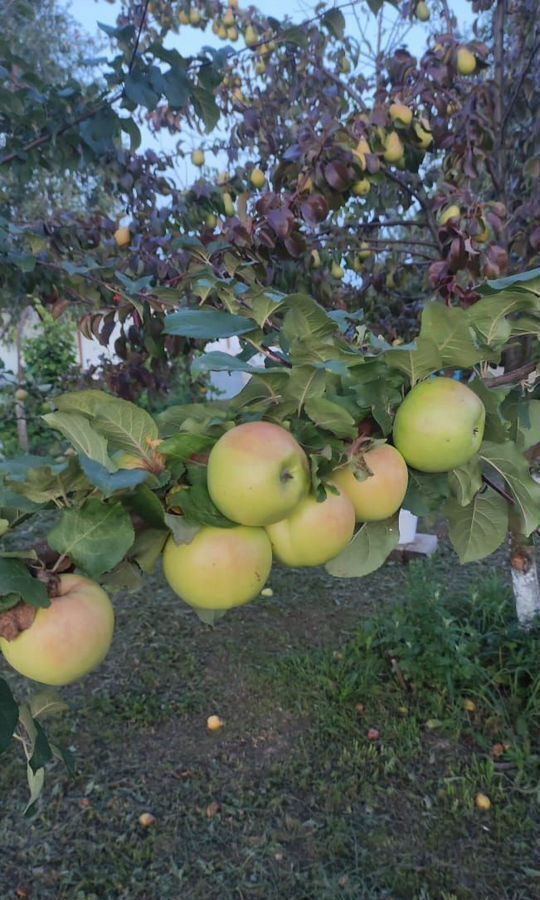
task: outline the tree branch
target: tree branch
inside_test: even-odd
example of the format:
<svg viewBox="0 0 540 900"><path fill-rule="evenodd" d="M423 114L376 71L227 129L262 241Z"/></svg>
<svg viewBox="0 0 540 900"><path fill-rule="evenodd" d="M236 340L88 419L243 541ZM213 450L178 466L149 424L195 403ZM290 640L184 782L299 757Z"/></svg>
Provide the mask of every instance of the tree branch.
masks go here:
<svg viewBox="0 0 540 900"><path fill-rule="evenodd" d="M540 365L540 363L534 362L530 362L508 373L485 380L485 385L489 388L493 388L509 384L516 384L526 379L528 375L537 369Z"/></svg>

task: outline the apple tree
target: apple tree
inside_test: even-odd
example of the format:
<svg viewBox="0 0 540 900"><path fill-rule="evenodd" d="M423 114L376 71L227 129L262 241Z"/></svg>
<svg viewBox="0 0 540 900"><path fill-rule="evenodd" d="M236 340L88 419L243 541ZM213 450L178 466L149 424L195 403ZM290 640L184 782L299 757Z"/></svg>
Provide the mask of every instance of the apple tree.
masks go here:
<svg viewBox="0 0 540 900"><path fill-rule="evenodd" d="M42 220L20 221L4 195L1 264L6 294L41 302L58 316L67 308L77 312L83 332L108 345L114 332L115 369L107 386L124 385L118 396L89 386L58 396L43 423L66 443L64 456L17 457L0 463L1 592L0 639L7 660L33 678L20 642L32 644L48 621L54 622L73 576L92 582L90 593L137 587L165 553L164 571L172 587L207 623L260 592L274 556L286 563L316 564L297 539L329 527L324 514L349 492L339 481L349 474L350 504L341 502L331 559L319 559L335 577L360 577L381 567L399 540L398 509L447 518L449 537L463 564L493 553L511 534L518 615L526 625L540 606L531 542L540 524L540 486L534 476L540 421L536 389L540 303L534 156L520 122L538 108L538 85L526 48L534 30L502 3L483 3L473 40L463 41L446 3L433 5L423 56L415 58L398 42L386 44L381 14L373 38L356 3L330 9L321 6L299 27L233 5L154 2L123 4L116 29L105 29L116 51L101 79L87 85L42 77L5 42L1 45L5 101L0 169L19 182L57 166L76 173L88 165L99 170L105 194L114 198L114 216L89 205L79 211L55 209ZM251 520L235 498L223 501L216 455L230 438L255 424L272 426L293 445L302 489L279 519ZM193 375L237 370L250 377L242 392L229 400L174 405L154 416L134 401L149 378L167 393L167 374L179 358L188 359ZM58 750L47 741L35 704L17 703L3 680L0 699L1 747L17 736L27 757L32 804L42 786L44 765ZM475 411L471 421L432 406L419 459L413 401L422 387L442 384ZM211 584L201 593L203 565L212 555L228 564L239 556L251 560L241 600ZM164 42L171 32L204 30L210 23L223 49L204 48L189 59ZM178 137L173 151L140 150L142 125ZM458 445L471 433L467 452L445 458L440 445L449 421ZM202 173L193 183L179 186L174 167L190 155ZM239 353L203 352L207 341L236 336ZM53 662L37 679L50 684L67 683ZM205 162L214 150L228 162L220 176ZM489 37L489 21L498 22L503 10L510 27ZM416 15L417 5L402 5L402 29ZM260 446L249 454L247 470L260 471ZM347 7L359 17L353 38L344 15ZM257 476L272 501L277 486ZM383 486L393 477L399 483L390 499ZM516 183L516 193L499 190L507 177ZM294 481L289 463L278 489ZM230 587L230 567L221 570L221 586ZM94 665L108 643L98 638ZM427 400L415 405L426 419ZM378 462L389 451L395 462Z"/></svg>

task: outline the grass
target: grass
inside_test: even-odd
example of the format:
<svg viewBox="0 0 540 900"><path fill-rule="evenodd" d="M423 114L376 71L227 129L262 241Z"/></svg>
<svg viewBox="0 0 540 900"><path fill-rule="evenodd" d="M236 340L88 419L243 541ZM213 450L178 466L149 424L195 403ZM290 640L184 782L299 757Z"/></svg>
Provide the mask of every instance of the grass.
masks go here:
<svg viewBox="0 0 540 900"><path fill-rule="evenodd" d="M29 895L40 900L90 900L94 898L217 900L353 900L381 898L530 900L540 894L539 790L540 648L536 635L525 635L515 627L504 565L498 559L460 570L445 546L434 562L388 567L360 582L333 580L320 571L273 572L274 596L227 616L214 630L204 626L169 593L158 576L148 583L144 594L118 597L118 630L111 655L99 672L64 692L72 712L49 723L49 731L75 751L76 775L70 780L59 766L49 771L44 796L31 820L22 818L24 769L15 748L3 755L1 764L0 879L2 897ZM212 735L206 728L206 716L215 712L225 718L224 730ZM493 807L484 813L474 806L477 792L488 794ZM153 828L141 828L137 817L146 810L157 818Z"/></svg>

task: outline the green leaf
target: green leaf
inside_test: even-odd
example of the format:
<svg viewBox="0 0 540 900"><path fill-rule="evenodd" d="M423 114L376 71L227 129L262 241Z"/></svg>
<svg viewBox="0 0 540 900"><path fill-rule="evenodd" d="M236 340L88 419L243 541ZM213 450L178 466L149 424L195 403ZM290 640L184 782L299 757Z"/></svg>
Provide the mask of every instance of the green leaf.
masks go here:
<svg viewBox="0 0 540 900"><path fill-rule="evenodd" d="M192 365L192 370L195 374L207 372L227 371L228 372L241 372L263 376L268 372L272 372L277 369L268 369L253 366L243 360L237 356L233 356L222 351L209 351L195 358Z"/></svg>
<svg viewBox="0 0 540 900"><path fill-rule="evenodd" d="M244 334L256 329L256 324L252 319L222 311L210 309L182 309L165 317L163 333L172 335L204 340L212 340Z"/></svg>
<svg viewBox="0 0 540 900"><path fill-rule="evenodd" d="M187 469L191 485L188 489L180 492L175 498L175 505L180 507L184 515L192 524L211 525L218 527L237 527L237 524L224 517L211 500L207 486L207 473L204 467L192 466Z"/></svg>
<svg viewBox="0 0 540 900"><path fill-rule="evenodd" d="M106 467L82 454L80 455L80 464L82 469L89 481L103 493L104 497L108 497L116 491L132 489L145 481L149 473L145 469L121 470L111 473Z"/></svg>
<svg viewBox="0 0 540 900"><path fill-rule="evenodd" d="M201 525L187 520L184 515L179 515L168 513L165 516L165 521L173 536L176 544L187 544L191 543L196 534L200 531Z"/></svg>
<svg viewBox="0 0 540 900"><path fill-rule="evenodd" d="M466 385L481 399L486 410L486 418L484 435L484 439L488 441L503 442L508 439L509 431L509 427L503 416L501 405L511 389L510 385L499 388L488 388L485 383L481 378L475 378Z"/></svg>
<svg viewBox="0 0 540 900"><path fill-rule="evenodd" d="M415 349L407 350L389 350L384 355L384 359L390 368L397 368L406 373L410 380L412 386L418 381L437 371L442 368L442 359L439 351L433 340L425 337L419 336L416 342Z"/></svg>
<svg viewBox="0 0 540 900"><path fill-rule="evenodd" d="M45 733L39 721L34 718L34 724L36 731L33 743L33 751L28 763L34 773L38 770L46 765L52 758L52 751Z"/></svg>
<svg viewBox="0 0 540 900"><path fill-rule="evenodd" d="M54 401L58 409L63 412L80 412L92 418L96 416L104 403L121 403L125 402L103 391L91 390L69 392L56 397Z"/></svg>
<svg viewBox="0 0 540 900"><path fill-rule="evenodd" d="M41 793L43 788L45 773L43 767L34 772L30 764L27 764L27 779L30 795L28 802L23 812L25 816L29 815L33 812L33 808Z"/></svg>
<svg viewBox="0 0 540 900"><path fill-rule="evenodd" d="M42 468L35 468L28 473L25 481L12 481L8 483L13 493L20 493L37 504L46 503L57 498L63 498L69 493L88 489L89 485L85 475L81 472L76 457L63 464L63 471L52 470L48 467Z"/></svg>
<svg viewBox="0 0 540 900"><path fill-rule="evenodd" d="M96 419L96 427L106 436L113 451L123 450L140 458L150 462L153 457L149 442L158 438L158 427L151 415L143 409L128 401L118 401L114 403L107 403L100 409Z"/></svg>
<svg viewBox="0 0 540 900"><path fill-rule="evenodd" d="M143 484L137 488L134 492L122 497L122 502L127 509L141 517L149 525L158 529L163 526L164 516L164 509L159 498L147 485Z"/></svg>
<svg viewBox="0 0 540 900"><path fill-rule="evenodd" d="M345 550L334 559L327 563L325 567L329 574L335 577L345 578L352 577L361 577L374 571L384 564L389 555L399 542L399 528L397 515L390 519L379 522L369 522L362 525Z"/></svg>
<svg viewBox="0 0 540 900"><path fill-rule="evenodd" d="M79 509L69 509L64 512L58 525L49 533L48 542L52 549L69 557L92 577L96 577L110 570L122 560L134 541L134 532L130 517L120 503L104 503L97 499L90 499Z"/></svg>
<svg viewBox="0 0 540 900"><path fill-rule="evenodd" d="M138 565L141 570L146 574L153 574L168 536L168 532L162 529L152 528L148 528L136 534L135 540L130 552L130 556Z"/></svg>
<svg viewBox="0 0 540 900"><path fill-rule="evenodd" d="M6 750L10 743L19 718L19 709L17 704L6 681L0 677L0 753Z"/></svg>
<svg viewBox="0 0 540 900"><path fill-rule="evenodd" d="M2 536L8 531L10 523L8 519L0 518L0 537Z"/></svg>
<svg viewBox="0 0 540 900"><path fill-rule="evenodd" d="M403 508L418 516L428 516L439 510L448 497L449 493L448 473L423 473L409 469L409 481L406 495L403 502Z"/></svg>
<svg viewBox="0 0 540 900"><path fill-rule="evenodd" d="M456 500L452 499L446 504L445 511L448 521L450 539L462 564L479 560L494 552L505 539L508 528L508 503L494 491L487 491L483 493L477 493L469 505L463 506Z"/></svg>
<svg viewBox="0 0 540 900"><path fill-rule="evenodd" d="M345 31L345 19L342 12L339 9L335 8L327 11L322 18L322 23L330 32L333 36L339 40L343 38Z"/></svg>
<svg viewBox="0 0 540 900"><path fill-rule="evenodd" d="M77 452L89 459L93 460L109 472L114 472L117 467L110 457L108 451L107 442L103 435L99 434L92 423L83 415L73 412L52 412L41 417L52 428L59 431L72 445Z"/></svg>
<svg viewBox="0 0 540 900"><path fill-rule="evenodd" d="M456 307L452 308L432 300L425 306L422 314L421 327L421 336L427 338L433 342L438 349L443 367L470 368L485 358L485 351L480 350L476 345L473 338L473 333L465 310Z"/></svg>
<svg viewBox="0 0 540 900"><path fill-rule="evenodd" d="M192 606L191 607L198 617L203 623L213 627L219 620L223 618L227 611L223 609L212 610L207 608L201 608Z"/></svg>
<svg viewBox="0 0 540 900"><path fill-rule="evenodd" d="M218 123L220 116L220 111L212 92L204 88L198 87L194 87L192 91L192 99L193 105L197 113L204 122L206 132L208 133L212 131Z"/></svg>
<svg viewBox="0 0 540 900"><path fill-rule="evenodd" d="M453 495L460 506L466 506L470 504L473 498L482 487L482 469L480 459L476 456L465 464L449 472L448 476L450 489Z"/></svg>
<svg viewBox="0 0 540 900"><path fill-rule="evenodd" d="M135 104L146 108L151 111L157 106L159 96L153 88L150 78L147 74L141 71L135 70L125 76L124 85L125 92L128 98Z"/></svg>
<svg viewBox="0 0 540 900"><path fill-rule="evenodd" d="M61 715L69 710L68 704L61 698L57 690L51 687L48 687L34 692L29 699L30 712L35 721L36 718L43 719Z"/></svg>
<svg viewBox="0 0 540 900"><path fill-rule="evenodd" d="M524 534L528 537L540 524L540 485L531 477L528 462L517 447L511 443L499 444L484 442L480 448L479 455L482 459L495 469L508 485L515 500L515 504L523 519Z"/></svg>
<svg viewBox="0 0 540 900"><path fill-rule="evenodd" d="M487 281L485 285L480 287L481 293L487 293L488 291L496 291L505 290L510 287L535 291L540 297L540 268L537 268L499 279ZM538 280L539 284L535 284Z"/></svg>
<svg viewBox="0 0 540 900"><path fill-rule="evenodd" d="M26 602L35 607L42 608L50 606L50 601L45 584L32 577L28 569L20 559L0 558L0 594L17 594Z"/></svg>
<svg viewBox="0 0 540 900"><path fill-rule="evenodd" d="M308 400L305 404L305 410L310 419L317 425L333 433L339 437L355 437L357 430L357 426L354 418L343 406L324 397L316 397Z"/></svg>
<svg viewBox="0 0 540 900"><path fill-rule="evenodd" d="M289 345L306 341L317 342L330 336L335 335L338 330L337 323L333 321L322 307L308 295L300 294L288 295L282 305L286 310L281 335Z"/></svg>
<svg viewBox="0 0 540 900"><path fill-rule="evenodd" d="M517 312L528 312L539 311L539 299L533 294L525 291L519 292L513 291L511 292L503 292L483 298L473 305L466 311L469 322L488 346L500 349L507 341L512 333L512 322L509 317Z"/></svg>
<svg viewBox="0 0 540 900"><path fill-rule="evenodd" d="M188 460L195 454L199 454L204 453L212 447L215 442L214 438L204 435L181 432L162 442L159 448L160 453L164 454L168 458L180 461Z"/></svg>
<svg viewBox="0 0 540 900"><path fill-rule="evenodd" d="M307 401L322 398L326 387L326 379L324 371L315 367L301 365L303 366L295 366L288 373L288 380L285 386L285 396L294 401L294 407L299 415Z"/></svg>
<svg viewBox="0 0 540 900"><path fill-rule="evenodd" d="M123 560L110 572L101 577L101 584L104 589L109 592L125 591L134 592L141 590L143 586L143 581L140 570L137 566L127 560Z"/></svg>
<svg viewBox="0 0 540 900"><path fill-rule="evenodd" d="M254 295L251 300L251 304L253 311L253 318L262 329L267 323L268 318L274 314L282 305L286 298L285 294L270 288L267 288Z"/></svg>

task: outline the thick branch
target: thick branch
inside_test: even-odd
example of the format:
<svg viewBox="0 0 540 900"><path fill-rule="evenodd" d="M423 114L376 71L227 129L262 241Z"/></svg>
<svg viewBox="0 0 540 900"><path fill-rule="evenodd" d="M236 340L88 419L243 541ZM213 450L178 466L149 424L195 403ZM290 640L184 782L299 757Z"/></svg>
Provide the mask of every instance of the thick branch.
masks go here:
<svg viewBox="0 0 540 900"><path fill-rule="evenodd" d="M524 380L538 367L539 363L535 362L530 362L508 373L485 380L485 385L489 388L493 388L509 384L516 384Z"/></svg>

